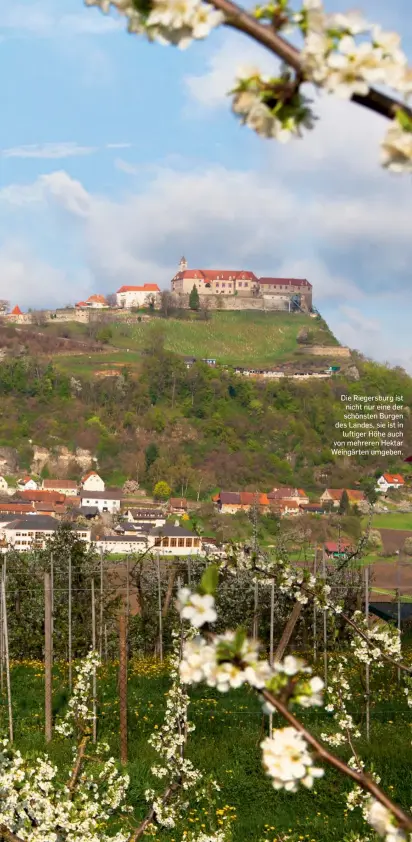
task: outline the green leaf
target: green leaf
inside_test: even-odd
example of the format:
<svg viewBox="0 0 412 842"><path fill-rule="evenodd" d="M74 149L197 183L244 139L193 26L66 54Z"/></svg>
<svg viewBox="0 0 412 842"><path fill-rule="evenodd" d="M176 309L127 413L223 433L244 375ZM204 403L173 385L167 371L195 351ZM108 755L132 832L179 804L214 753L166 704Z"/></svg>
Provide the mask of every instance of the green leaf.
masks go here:
<svg viewBox="0 0 412 842"><path fill-rule="evenodd" d="M400 126L406 131L412 132L412 120L410 116L406 112L399 108L396 113L396 119Z"/></svg>
<svg viewBox="0 0 412 842"><path fill-rule="evenodd" d="M205 571L202 577L200 584L200 589L203 594L215 595L216 591L218 582L219 568L215 565L210 565Z"/></svg>

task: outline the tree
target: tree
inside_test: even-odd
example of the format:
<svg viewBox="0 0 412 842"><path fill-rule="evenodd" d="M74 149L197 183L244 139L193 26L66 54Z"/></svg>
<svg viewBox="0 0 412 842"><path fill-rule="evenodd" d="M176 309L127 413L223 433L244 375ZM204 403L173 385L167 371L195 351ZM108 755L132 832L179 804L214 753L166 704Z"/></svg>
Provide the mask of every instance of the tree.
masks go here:
<svg viewBox="0 0 412 842"><path fill-rule="evenodd" d="M108 324L97 331L96 336L96 340L104 344L109 344L113 336L112 328Z"/></svg>
<svg viewBox="0 0 412 842"><path fill-rule="evenodd" d="M190 309L195 311L199 310L200 304L199 294L197 289L195 285L194 285L190 294L189 299L189 305Z"/></svg>
<svg viewBox="0 0 412 842"><path fill-rule="evenodd" d="M349 512L350 508L350 504L348 495L346 489L344 489L341 498L339 506L339 514L346 514Z"/></svg>
<svg viewBox="0 0 412 842"><path fill-rule="evenodd" d="M148 471L154 462L155 462L159 455L159 451L157 445L153 442L148 445L145 451L145 457L146 471Z"/></svg>
<svg viewBox="0 0 412 842"><path fill-rule="evenodd" d="M116 308L117 306L117 297L115 293L108 293L110 294L106 295L106 300L110 308Z"/></svg>
<svg viewBox="0 0 412 842"><path fill-rule="evenodd" d="M167 482L163 481L158 481L154 488L153 494L155 499L164 500L169 498L171 494L171 490Z"/></svg>
<svg viewBox="0 0 412 842"><path fill-rule="evenodd" d="M160 312L163 317L166 318L170 317L172 315L175 308L175 302L173 294L167 290L162 290L160 297Z"/></svg>
<svg viewBox="0 0 412 842"><path fill-rule="evenodd" d="M382 143L382 166L397 172L412 170L412 110L408 107L407 99L412 90L412 76L397 38L388 38L388 34L366 23L356 13L340 14L324 14L322 0L303 0L301 8L293 9L286 0L259 6L250 12L230 0L210 0L209 5L199 0L195 6L189 4L183 15L172 7L162 19L152 4L146 0L136 0L132 3L121 3L117 0L85 0L88 6L95 5L105 10L111 5L127 18L129 32L147 34L153 41L161 37L163 43L186 44L192 39L205 38L216 26L225 25L241 31L282 60L282 69L270 79L253 67L240 72L232 88L232 109L242 122L262 136L284 141L294 137L301 137L304 131L313 129L317 118L311 108L311 102L302 91L306 83L349 100L389 119L391 123ZM286 41L280 32L293 30L304 40L301 49ZM395 97L370 86L371 79L377 84L394 92Z"/></svg>

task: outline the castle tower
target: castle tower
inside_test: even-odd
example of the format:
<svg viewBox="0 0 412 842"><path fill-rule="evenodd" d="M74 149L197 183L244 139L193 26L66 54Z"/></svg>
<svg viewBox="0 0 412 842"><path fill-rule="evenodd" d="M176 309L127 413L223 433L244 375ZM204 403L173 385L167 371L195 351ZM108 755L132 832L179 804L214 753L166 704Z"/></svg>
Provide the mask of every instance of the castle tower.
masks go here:
<svg viewBox="0 0 412 842"><path fill-rule="evenodd" d="M188 267L187 261L185 257L183 256L180 261L179 267L179 271L186 271Z"/></svg>

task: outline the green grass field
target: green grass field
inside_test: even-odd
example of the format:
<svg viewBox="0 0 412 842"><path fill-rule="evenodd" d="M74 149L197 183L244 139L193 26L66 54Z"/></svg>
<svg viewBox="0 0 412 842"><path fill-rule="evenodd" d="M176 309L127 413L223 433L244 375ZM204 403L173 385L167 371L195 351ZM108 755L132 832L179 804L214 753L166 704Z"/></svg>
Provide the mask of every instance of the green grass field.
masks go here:
<svg viewBox="0 0 412 842"><path fill-rule="evenodd" d="M285 833L294 842L341 842L344 817L346 831L362 829L363 825L358 814L345 814L345 795L349 787L329 769L312 792L302 789L298 794L276 793L261 769L259 744L263 736L263 722L260 704L254 693L245 689L224 694L202 687L190 691L191 701L189 716L197 727L189 742L187 754L198 768L215 777L222 789L220 807L232 807L237 820L233 822L234 842L256 842L280 840ZM149 773L156 756L146 742L154 728L163 722L165 695L169 685L167 674L153 661L131 663L129 668L128 701L130 800L134 807L136 822L145 816L144 790L149 786L159 786ZM395 682L382 683L380 678L380 689L373 697L370 744L360 744L361 756L368 763L373 761L377 773L381 775L392 796L407 809L410 802L411 767L410 760L410 714ZM13 665L12 684L16 747L33 758L44 752L43 717L44 682L42 664ZM104 666L98 680L99 708L99 736L108 740L114 756L119 757L119 721L116 667ZM67 669L55 667L53 685L54 715L63 713L67 698ZM304 711L302 718L317 733L334 727L330 716L319 710ZM69 741L56 737L47 749L52 759L70 762ZM360 685L354 694L353 713L364 731L363 695ZM188 826L200 831L204 818L193 804L186 817ZM166 842L179 842L182 828L175 831L158 831L157 838ZM4 695L0 702L0 726L5 734L7 726L7 707Z"/></svg>
<svg viewBox="0 0 412 842"><path fill-rule="evenodd" d="M210 320L204 321L192 317L186 320L157 318L128 325L119 321L110 322L113 336L107 351L89 356L86 352L80 355L59 355L55 357L56 364L61 368L70 372L85 375L101 370L105 366L110 367L112 362L117 364L121 362L134 364L148 340L153 324L161 322L164 332L166 349L182 356L191 355L201 358L216 358L221 364L264 366L301 358L296 338L302 326L313 332L316 343L331 345L331 360L337 343L325 324L302 314L251 312L214 312ZM75 339L85 335L86 326L68 323L64 327ZM56 333L59 326L52 325L45 330ZM323 365L325 361L320 359L318 364Z"/></svg>
<svg viewBox="0 0 412 842"><path fill-rule="evenodd" d="M374 516L372 526L378 529L389 529L412 530L412 513L404 513L390 512L387 514L379 514Z"/></svg>

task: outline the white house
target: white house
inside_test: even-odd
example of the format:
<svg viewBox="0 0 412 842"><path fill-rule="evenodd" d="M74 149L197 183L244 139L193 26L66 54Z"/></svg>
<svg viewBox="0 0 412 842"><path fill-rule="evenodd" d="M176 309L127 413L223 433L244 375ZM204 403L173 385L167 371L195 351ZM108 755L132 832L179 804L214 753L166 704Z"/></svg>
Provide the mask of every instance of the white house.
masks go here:
<svg viewBox="0 0 412 842"><path fill-rule="evenodd" d="M166 517L161 509L143 509L129 508L124 513L126 518L129 523L136 523L145 524L153 528L163 526L166 522Z"/></svg>
<svg viewBox="0 0 412 842"><path fill-rule="evenodd" d="M122 492L119 490L112 490L108 489L103 491L87 491L83 488L80 494L81 503L81 507L97 507L100 513L108 513L113 514L119 512L121 507Z"/></svg>
<svg viewBox="0 0 412 842"><path fill-rule="evenodd" d="M147 549L148 541L147 536L139 535L110 535L106 536L103 536L94 542L96 549L104 554L118 553L127 554L143 552Z"/></svg>
<svg viewBox="0 0 412 842"><path fill-rule="evenodd" d="M122 286L116 293L117 307L128 309L134 307L148 306L151 299L155 299L156 304L160 295L160 290L157 284L146 283L142 286Z"/></svg>
<svg viewBox="0 0 412 842"><path fill-rule="evenodd" d="M4 525L2 531L6 542L9 547L21 552L44 548L48 539L59 529L59 521L52 517L45 515L39 515L33 514L17 519L11 521ZM74 530L79 538L83 540L88 544L90 543L91 532L89 528L81 527Z"/></svg>
<svg viewBox="0 0 412 842"><path fill-rule="evenodd" d="M400 489L404 488L405 484L405 480L401 475L397 474L394 475L385 473L377 480L376 491L378 492L387 493L388 490L393 489Z"/></svg>
<svg viewBox="0 0 412 842"><path fill-rule="evenodd" d="M7 480L2 476L0 476L0 494L8 494L9 488L9 486Z"/></svg>
<svg viewBox="0 0 412 842"><path fill-rule="evenodd" d="M78 496L78 485L76 481L64 479L47 479L43 480L42 489L46 491L59 493L68 496Z"/></svg>
<svg viewBox="0 0 412 842"><path fill-rule="evenodd" d="M159 552L160 555L170 555L178 557L183 556L204 555L201 538L197 536L188 530L179 526L173 526L169 524L165 524L164 526L153 529L148 536L148 546L152 554Z"/></svg>
<svg viewBox="0 0 412 842"><path fill-rule="evenodd" d="M81 487L83 491L96 492L101 492L105 490L105 483L103 479L94 471L90 471L82 478L81 483Z"/></svg>
<svg viewBox="0 0 412 842"><path fill-rule="evenodd" d="M35 480L33 480L30 476L26 476L18 481L17 484L17 489L20 491L33 491L38 489L38 485Z"/></svg>

